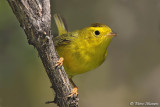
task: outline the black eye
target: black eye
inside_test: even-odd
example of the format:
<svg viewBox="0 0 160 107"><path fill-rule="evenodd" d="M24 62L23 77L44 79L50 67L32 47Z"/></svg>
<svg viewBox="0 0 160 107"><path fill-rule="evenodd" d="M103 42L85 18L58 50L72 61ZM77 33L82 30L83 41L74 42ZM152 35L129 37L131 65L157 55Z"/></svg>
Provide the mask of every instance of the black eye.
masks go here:
<svg viewBox="0 0 160 107"><path fill-rule="evenodd" d="M100 33L97 29L95 32L95 35L99 35Z"/></svg>

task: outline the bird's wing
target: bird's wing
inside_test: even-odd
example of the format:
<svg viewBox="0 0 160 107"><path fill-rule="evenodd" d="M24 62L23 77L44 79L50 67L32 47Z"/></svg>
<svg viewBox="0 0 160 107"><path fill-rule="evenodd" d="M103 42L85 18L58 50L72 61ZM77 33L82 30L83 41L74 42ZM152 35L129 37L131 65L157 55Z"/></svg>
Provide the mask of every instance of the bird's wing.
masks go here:
<svg viewBox="0 0 160 107"><path fill-rule="evenodd" d="M75 36L74 33L68 32L68 33L58 36L54 37L53 40L56 47L59 46L66 45L73 41L76 37L77 38L76 34Z"/></svg>

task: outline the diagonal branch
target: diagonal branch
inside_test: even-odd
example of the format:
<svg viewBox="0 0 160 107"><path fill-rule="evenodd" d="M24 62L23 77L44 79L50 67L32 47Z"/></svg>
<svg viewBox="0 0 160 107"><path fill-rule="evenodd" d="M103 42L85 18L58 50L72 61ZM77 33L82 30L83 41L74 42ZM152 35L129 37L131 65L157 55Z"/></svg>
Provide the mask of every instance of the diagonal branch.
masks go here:
<svg viewBox="0 0 160 107"><path fill-rule="evenodd" d="M37 50L44 66L50 80L52 84L52 88L53 88L56 94L54 101L58 106L63 107L77 107L78 105L78 98L70 98L70 99L67 97L71 92L72 89L67 76L65 72L63 67L55 67L55 65L58 60L58 56L55 49L52 38L54 37L51 34L51 24L50 5L50 0L8 0L8 2L13 11L13 12L19 21L19 22L21 26L24 30L27 36L28 42L30 44L34 46Z"/></svg>

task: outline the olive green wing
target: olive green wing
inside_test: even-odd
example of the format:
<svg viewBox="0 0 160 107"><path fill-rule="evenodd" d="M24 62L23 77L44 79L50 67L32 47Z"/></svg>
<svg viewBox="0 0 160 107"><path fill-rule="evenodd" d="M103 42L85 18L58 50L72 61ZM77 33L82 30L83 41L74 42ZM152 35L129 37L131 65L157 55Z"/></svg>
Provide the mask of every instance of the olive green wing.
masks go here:
<svg viewBox="0 0 160 107"><path fill-rule="evenodd" d="M66 45L73 41L76 37L77 38L76 34L75 36L73 32L71 32L73 33L69 32L66 34L62 34L64 35L57 36L53 38L54 44L56 47L59 46Z"/></svg>

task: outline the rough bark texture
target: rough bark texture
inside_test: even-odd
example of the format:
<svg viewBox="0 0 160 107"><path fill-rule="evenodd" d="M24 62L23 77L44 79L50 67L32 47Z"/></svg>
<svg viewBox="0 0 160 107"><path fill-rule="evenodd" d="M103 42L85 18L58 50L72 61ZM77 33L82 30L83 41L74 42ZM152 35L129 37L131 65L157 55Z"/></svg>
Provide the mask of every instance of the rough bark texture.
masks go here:
<svg viewBox="0 0 160 107"><path fill-rule="evenodd" d="M56 94L55 98L53 102L57 104L58 106L63 107L77 107L78 105L78 98L76 97L68 98L68 96L71 92L72 89L67 76L62 65L62 67L55 67L56 62L58 61L58 57L56 51L54 47L53 40L52 41L53 36L51 34L51 24L50 5L50 0L8 0L8 2L13 11L20 23L20 25L24 30L27 36L28 42L30 44L34 46L37 50L44 66L50 80L52 84L52 88L53 88Z"/></svg>

